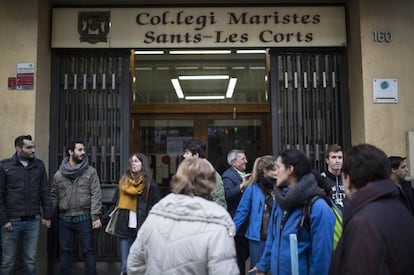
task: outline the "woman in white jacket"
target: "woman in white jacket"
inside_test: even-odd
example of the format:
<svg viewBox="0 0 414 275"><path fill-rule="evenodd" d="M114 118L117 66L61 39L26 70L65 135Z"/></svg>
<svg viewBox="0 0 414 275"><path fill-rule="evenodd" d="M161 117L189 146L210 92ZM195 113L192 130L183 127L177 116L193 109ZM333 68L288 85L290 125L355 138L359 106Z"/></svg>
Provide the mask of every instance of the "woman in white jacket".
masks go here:
<svg viewBox="0 0 414 275"><path fill-rule="evenodd" d="M215 170L207 160L196 158L184 159L171 181L172 192L153 207L144 223L138 232L137 238L131 248L128 260L128 275L143 274L159 275L188 274L195 274L200 275L215 274L238 275L239 271L237 264L234 240L235 226L228 212L222 207L209 200L215 185Z"/></svg>

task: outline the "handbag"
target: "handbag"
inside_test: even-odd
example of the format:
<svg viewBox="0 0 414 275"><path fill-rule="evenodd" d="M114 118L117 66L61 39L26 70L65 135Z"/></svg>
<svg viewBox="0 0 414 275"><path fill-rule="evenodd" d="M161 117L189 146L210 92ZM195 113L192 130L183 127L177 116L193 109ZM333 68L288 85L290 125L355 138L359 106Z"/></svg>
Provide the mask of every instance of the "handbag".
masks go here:
<svg viewBox="0 0 414 275"><path fill-rule="evenodd" d="M108 223L105 229L105 232L111 235L115 235L115 231L118 218L119 214L119 209L120 208L116 207L115 208L109 215L110 218Z"/></svg>

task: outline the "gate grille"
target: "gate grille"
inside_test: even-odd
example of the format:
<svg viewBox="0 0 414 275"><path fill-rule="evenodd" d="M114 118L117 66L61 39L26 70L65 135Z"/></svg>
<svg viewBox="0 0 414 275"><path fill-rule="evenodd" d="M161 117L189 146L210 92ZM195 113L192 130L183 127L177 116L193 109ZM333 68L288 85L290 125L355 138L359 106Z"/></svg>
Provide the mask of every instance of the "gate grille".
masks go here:
<svg viewBox="0 0 414 275"><path fill-rule="evenodd" d="M103 214L107 211L120 174L125 168L129 153L129 66L129 51L111 52L100 51L96 50L83 52L59 50L55 52L52 71L53 87L51 103L50 175L53 176L65 155L64 148L67 143L72 140L80 140L84 141L87 154L91 165L96 168L101 181L103 200ZM117 240L101 231L96 232L96 245L97 259L108 261L118 259L117 250ZM57 232L55 228L50 235L49 250L53 259L58 259L57 238ZM78 260L82 260L81 250L76 245L76 253Z"/></svg>
<svg viewBox="0 0 414 275"><path fill-rule="evenodd" d="M277 144L277 150L292 148L302 149L309 157L316 171L323 171L325 164L324 159L326 150L328 145L336 143L345 148L349 147L350 139L348 97L344 79L345 79L344 61L338 52L332 53L277 53L271 58L278 73L272 73L272 83L276 88L272 107L276 109L273 113L274 129L274 144Z"/></svg>

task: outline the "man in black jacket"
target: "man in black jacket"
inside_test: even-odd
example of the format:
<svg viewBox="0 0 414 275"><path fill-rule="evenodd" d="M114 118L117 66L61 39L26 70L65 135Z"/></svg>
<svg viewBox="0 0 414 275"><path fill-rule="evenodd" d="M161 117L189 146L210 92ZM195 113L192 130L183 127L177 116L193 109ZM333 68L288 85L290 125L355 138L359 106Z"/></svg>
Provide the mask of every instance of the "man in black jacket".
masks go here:
<svg viewBox="0 0 414 275"><path fill-rule="evenodd" d="M391 156L389 157L391 168L391 174L390 179L395 183L398 188L400 192L400 196L403 202L411 213L414 215L414 191L411 185L411 183L405 180L408 172L408 168L405 157L395 156Z"/></svg>
<svg viewBox="0 0 414 275"><path fill-rule="evenodd" d="M23 255L22 265L23 269L23 274L36 274L36 254L39 235L40 221L49 229L52 217L52 208L49 193L50 190L46 172L43 162L35 157L35 145L30 135L23 135L15 138L15 144L16 152L11 158L0 161L0 217L2 254L0 274L14 274L15 260L17 254L18 244L21 239L23 250L21 254ZM42 206L44 212L39 211Z"/></svg>
<svg viewBox="0 0 414 275"><path fill-rule="evenodd" d="M321 174L326 180L327 183L331 189L331 198L333 203L342 211L344 206L344 201L346 197L341 175L343 162L343 152L341 146L334 144L327 147L326 156L325 160L327 165L327 169L323 172Z"/></svg>
<svg viewBox="0 0 414 275"><path fill-rule="evenodd" d="M332 258L329 275L356 274L373 275L406 274L413 274L414 264L412 257L414 253L414 239L411 235L414 231L414 219L412 215L406 208L398 197L398 189L389 178L391 170L388 158L383 151L373 145L363 144L352 147L345 155L343 169L343 179L347 200L343 213L343 221L344 227L342 236Z"/></svg>

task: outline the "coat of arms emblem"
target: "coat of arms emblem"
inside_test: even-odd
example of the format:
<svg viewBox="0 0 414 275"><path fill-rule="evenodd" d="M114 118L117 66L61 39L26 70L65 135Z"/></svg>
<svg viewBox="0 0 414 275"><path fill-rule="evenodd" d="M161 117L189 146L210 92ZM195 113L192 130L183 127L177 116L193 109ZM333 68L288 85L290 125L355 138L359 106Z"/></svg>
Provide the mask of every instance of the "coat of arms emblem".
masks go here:
<svg viewBox="0 0 414 275"><path fill-rule="evenodd" d="M87 42L93 44L100 42L107 42L107 36L109 32L110 24L109 26L110 18L110 12L109 11L105 12L79 12L78 17L78 31L80 35L80 42Z"/></svg>

